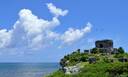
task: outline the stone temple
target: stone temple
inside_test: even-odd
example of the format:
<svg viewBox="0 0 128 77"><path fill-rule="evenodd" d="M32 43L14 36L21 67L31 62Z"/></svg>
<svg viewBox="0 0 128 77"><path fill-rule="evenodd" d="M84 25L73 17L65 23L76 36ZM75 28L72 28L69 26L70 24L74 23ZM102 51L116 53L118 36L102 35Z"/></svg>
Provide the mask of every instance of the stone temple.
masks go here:
<svg viewBox="0 0 128 77"><path fill-rule="evenodd" d="M113 48L113 41L111 40L99 40L95 42L96 49L97 48Z"/></svg>
<svg viewBox="0 0 128 77"><path fill-rule="evenodd" d="M114 53L112 54L118 53L118 52L117 48L113 48L113 41L108 39L104 39L106 40L98 40L95 42L95 46L97 46L94 48L97 48L101 50L105 53L111 53L109 54Z"/></svg>

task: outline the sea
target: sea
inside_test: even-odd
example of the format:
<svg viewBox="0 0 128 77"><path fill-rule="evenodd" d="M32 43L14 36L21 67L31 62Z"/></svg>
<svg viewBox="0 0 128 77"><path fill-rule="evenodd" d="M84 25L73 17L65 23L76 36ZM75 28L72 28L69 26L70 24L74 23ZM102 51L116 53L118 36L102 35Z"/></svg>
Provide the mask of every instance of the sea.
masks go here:
<svg viewBox="0 0 128 77"><path fill-rule="evenodd" d="M44 77L49 74L50 74L55 71L59 69L59 64L57 63L0 63L0 77Z"/></svg>

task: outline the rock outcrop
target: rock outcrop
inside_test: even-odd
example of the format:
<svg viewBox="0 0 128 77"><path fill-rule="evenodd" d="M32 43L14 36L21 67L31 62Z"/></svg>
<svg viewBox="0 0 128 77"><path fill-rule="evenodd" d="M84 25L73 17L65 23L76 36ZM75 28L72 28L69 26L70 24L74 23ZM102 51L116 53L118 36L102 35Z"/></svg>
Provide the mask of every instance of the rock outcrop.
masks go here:
<svg viewBox="0 0 128 77"><path fill-rule="evenodd" d="M69 66L63 67L63 70L65 74L77 74L80 70L81 67L77 64L78 65L73 66Z"/></svg>

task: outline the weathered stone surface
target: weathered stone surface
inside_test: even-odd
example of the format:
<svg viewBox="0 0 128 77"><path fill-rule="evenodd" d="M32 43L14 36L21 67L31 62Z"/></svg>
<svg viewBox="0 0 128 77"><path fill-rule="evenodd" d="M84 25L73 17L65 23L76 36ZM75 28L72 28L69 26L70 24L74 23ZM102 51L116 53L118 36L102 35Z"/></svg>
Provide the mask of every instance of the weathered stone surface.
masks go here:
<svg viewBox="0 0 128 77"><path fill-rule="evenodd" d="M64 67L63 70L65 74L75 74L79 72L80 71L80 67L77 65L73 66Z"/></svg>
<svg viewBox="0 0 128 77"><path fill-rule="evenodd" d="M118 60L121 62L128 62L128 58L119 58Z"/></svg>
<svg viewBox="0 0 128 77"><path fill-rule="evenodd" d="M118 52L117 48L113 48L113 41L108 39L104 40L99 40L95 42L95 46L97 47L94 47L102 51L102 53L107 53L114 54L118 53Z"/></svg>
<svg viewBox="0 0 128 77"><path fill-rule="evenodd" d="M90 64L92 63L96 63L96 58L90 57L88 60Z"/></svg>
<svg viewBox="0 0 128 77"><path fill-rule="evenodd" d="M113 52L111 53L115 54L118 54L119 53L117 48L113 48Z"/></svg>
<svg viewBox="0 0 128 77"><path fill-rule="evenodd" d="M113 48L113 41L111 40L99 40L95 42L96 49L97 48Z"/></svg>
<svg viewBox="0 0 128 77"><path fill-rule="evenodd" d="M89 50L83 50L85 51L83 52L88 54L89 52Z"/></svg>

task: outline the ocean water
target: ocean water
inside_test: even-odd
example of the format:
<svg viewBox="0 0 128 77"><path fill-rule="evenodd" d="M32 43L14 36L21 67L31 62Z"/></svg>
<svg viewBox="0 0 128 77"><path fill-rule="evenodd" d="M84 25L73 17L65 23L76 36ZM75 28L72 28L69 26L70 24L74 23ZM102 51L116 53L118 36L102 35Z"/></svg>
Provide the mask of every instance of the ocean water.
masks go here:
<svg viewBox="0 0 128 77"><path fill-rule="evenodd" d="M57 63L0 63L0 77L44 77L45 75L49 75L48 74L53 72L54 71L55 71L59 69L59 64Z"/></svg>

